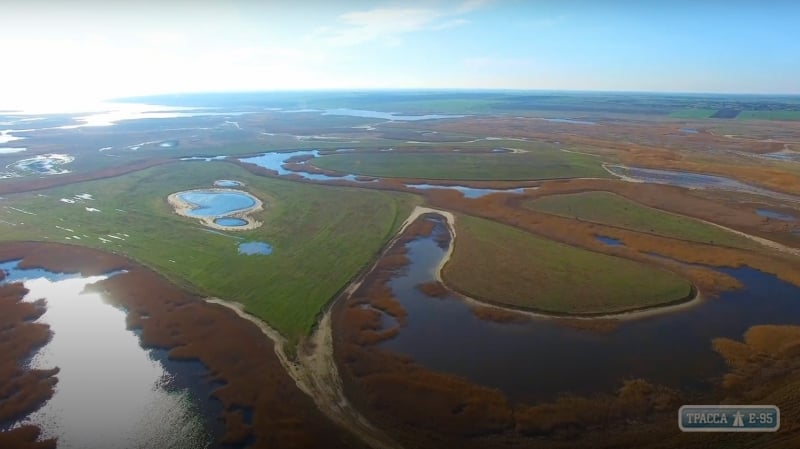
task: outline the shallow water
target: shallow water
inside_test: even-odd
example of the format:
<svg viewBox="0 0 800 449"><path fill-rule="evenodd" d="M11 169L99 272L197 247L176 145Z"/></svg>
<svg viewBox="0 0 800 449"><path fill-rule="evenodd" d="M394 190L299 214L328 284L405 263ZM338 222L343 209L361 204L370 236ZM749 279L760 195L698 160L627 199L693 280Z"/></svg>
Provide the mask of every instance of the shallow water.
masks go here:
<svg viewBox="0 0 800 449"><path fill-rule="evenodd" d="M611 237L600 235L595 235L596 240L597 240L609 246L624 246L624 245L621 240L615 239Z"/></svg>
<svg viewBox="0 0 800 449"><path fill-rule="evenodd" d="M338 115L359 117L383 119L397 121L414 121L438 119L453 118L457 118L466 117L463 115L427 114L421 115L406 115L368 110L362 110L343 108L325 110L321 115Z"/></svg>
<svg viewBox="0 0 800 449"><path fill-rule="evenodd" d="M549 121L547 122L564 123L574 124L589 125L594 125L597 123L596 122L580 120L571 119L557 118L543 118L542 120Z"/></svg>
<svg viewBox="0 0 800 449"><path fill-rule="evenodd" d="M766 209L756 209L756 214L763 217L780 220L781 221L795 221L798 219L794 216Z"/></svg>
<svg viewBox="0 0 800 449"><path fill-rule="evenodd" d="M272 253L272 249L271 245L263 242L258 242L255 241L251 242L246 242L238 244L238 250L240 254L247 255L268 255Z"/></svg>
<svg viewBox="0 0 800 449"><path fill-rule="evenodd" d="M214 186L217 187L239 187L243 186L243 183L238 181L232 180L218 180L214 182Z"/></svg>
<svg viewBox="0 0 800 449"><path fill-rule="evenodd" d="M223 226L234 227L247 225L247 221L243 219L231 217L224 217L222 218L218 218L214 220L214 223Z"/></svg>
<svg viewBox="0 0 800 449"><path fill-rule="evenodd" d="M650 169L635 167L627 167L616 165L605 165L606 169L616 176L630 178L638 181L650 183L671 185L691 189L714 189L741 192L794 202L800 202L800 197L790 195L743 183L727 177L670 170Z"/></svg>
<svg viewBox="0 0 800 449"><path fill-rule="evenodd" d="M696 134L700 132L696 129L690 128L680 128L680 132L688 134Z"/></svg>
<svg viewBox="0 0 800 449"><path fill-rule="evenodd" d="M779 151L781 152L766 153L761 156L770 159L785 161L794 162L800 162L800 152L790 151Z"/></svg>
<svg viewBox="0 0 800 449"><path fill-rule="evenodd" d="M800 324L800 289L775 277L750 268L719 269L743 282L745 289L725 293L688 310L623 322L613 332L601 333L559 325L555 319L537 318L522 324L502 324L478 319L472 314L468 305L455 297L430 298L414 286L429 281L446 251L435 240L435 236L448 233L443 221L437 219L434 236L417 238L406 245L411 264L393 276L389 286L408 313L408 324L396 338L383 342L382 346L410 356L423 366L469 379L479 384L500 389L513 399L530 401L551 400L565 392L588 394L603 392L612 393L625 379L644 378L653 382L692 390L709 388L726 370L723 360L712 348L711 341L718 336L740 340L750 326L758 324ZM496 369L511 366L515 369Z"/></svg>
<svg viewBox="0 0 800 449"><path fill-rule="evenodd" d="M84 292L85 287L114 275L82 277L78 274L55 273L40 269L18 269L18 260L0 264L9 276L2 282L22 282L29 291L24 300L29 302L45 297L48 310L35 321L49 324L52 334L51 340L34 354L28 365L34 369L60 368L55 394L42 407L14 425L31 423L40 426L44 438L57 437L59 448L91 449L148 447L207 448L223 430L215 420L222 407L208 398L209 387L201 381L207 372L199 362L167 361L165 351L143 350L136 332L126 329L125 311L107 304L101 294Z"/></svg>
<svg viewBox="0 0 800 449"><path fill-rule="evenodd" d="M246 194L237 192L222 192L197 190L182 193L178 195L180 199L197 207L187 212L187 215L197 217L218 216L227 215L253 207L256 203L252 197Z"/></svg>
<svg viewBox="0 0 800 449"><path fill-rule="evenodd" d="M23 159L8 165L6 168L16 173L23 174L55 175L69 173L69 169L59 168L74 161L74 157L64 154L44 154L29 158Z"/></svg>
<svg viewBox="0 0 800 449"><path fill-rule="evenodd" d="M288 160L295 157L320 157L320 150L300 150L302 151L282 152L275 152L265 153L261 155L238 159L242 162L252 164L275 171L282 176L292 174L298 175L305 179L317 181L327 181L342 180L359 183L370 182L375 182L375 180L365 181L359 180L356 175L350 174L339 176L331 176L322 174L292 171L282 167Z"/></svg>
<svg viewBox="0 0 800 449"><path fill-rule="evenodd" d="M406 184L406 187L411 188L424 190L431 189L455 190L461 192L465 198L473 199L482 197L492 193L509 193L520 194L524 193L525 188L504 189L474 188L465 186L453 186L424 184Z"/></svg>

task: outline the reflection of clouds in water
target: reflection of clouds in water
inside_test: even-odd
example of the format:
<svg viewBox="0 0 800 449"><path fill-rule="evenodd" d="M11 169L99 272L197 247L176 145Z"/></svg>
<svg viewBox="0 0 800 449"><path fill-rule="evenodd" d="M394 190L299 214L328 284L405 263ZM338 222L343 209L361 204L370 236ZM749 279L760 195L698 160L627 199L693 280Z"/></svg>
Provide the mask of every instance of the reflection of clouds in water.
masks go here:
<svg viewBox="0 0 800 449"><path fill-rule="evenodd" d="M23 422L40 425L44 438L57 437L59 448L69 448L206 447L208 438L186 392L168 393L160 387L168 375L159 361L151 359L147 351L143 350L136 335L126 328L125 312L104 302L102 294L85 292L85 287L109 277L105 275L82 278L76 274L56 274L41 270L17 270L10 264L2 264L9 273L7 281L22 281L29 291L24 300L33 301L44 297L47 301L47 310L37 321L50 325L53 338L32 357L30 367L36 369L60 368L56 390L52 398L40 409L28 416Z"/></svg>

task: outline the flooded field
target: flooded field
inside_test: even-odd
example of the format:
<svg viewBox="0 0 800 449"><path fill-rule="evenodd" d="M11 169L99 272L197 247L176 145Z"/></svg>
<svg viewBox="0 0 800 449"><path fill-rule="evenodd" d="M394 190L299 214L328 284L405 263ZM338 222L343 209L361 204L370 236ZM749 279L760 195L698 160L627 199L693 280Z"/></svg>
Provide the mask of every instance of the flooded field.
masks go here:
<svg viewBox="0 0 800 449"><path fill-rule="evenodd" d="M672 185L689 189L714 189L745 193L764 196L784 201L800 202L800 197L777 192L743 183L733 179L721 176L702 174L671 170L650 169L635 167L629 167L618 165L604 165L607 171L627 181Z"/></svg>

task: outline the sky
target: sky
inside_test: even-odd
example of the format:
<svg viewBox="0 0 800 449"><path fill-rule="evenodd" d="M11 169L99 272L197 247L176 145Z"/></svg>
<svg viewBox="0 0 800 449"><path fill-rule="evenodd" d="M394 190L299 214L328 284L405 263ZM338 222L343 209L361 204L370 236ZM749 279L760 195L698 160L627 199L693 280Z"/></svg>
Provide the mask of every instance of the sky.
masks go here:
<svg viewBox="0 0 800 449"><path fill-rule="evenodd" d="M214 0L132 1L108 0L4 0L0 14L0 108L36 104L57 104L146 94L226 91L332 89L514 89L761 93L800 93L800 1L700 0L642 1L608 0L436 0L416 1Z"/></svg>

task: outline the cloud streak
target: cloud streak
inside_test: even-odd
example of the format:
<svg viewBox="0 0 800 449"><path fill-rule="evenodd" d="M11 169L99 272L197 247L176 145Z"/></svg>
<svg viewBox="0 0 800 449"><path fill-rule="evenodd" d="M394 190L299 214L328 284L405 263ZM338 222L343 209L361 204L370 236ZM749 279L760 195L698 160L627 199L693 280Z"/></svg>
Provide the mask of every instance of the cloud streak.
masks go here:
<svg viewBox="0 0 800 449"><path fill-rule="evenodd" d="M406 7L376 8L368 10L347 12L338 17L339 27L320 27L308 37L312 40L320 40L328 45L337 46L354 46L376 41L381 41L393 45L398 45L400 35L422 31L438 31L465 25L471 23L466 18L460 17L488 4L489 0L466 0L452 9L439 9Z"/></svg>

